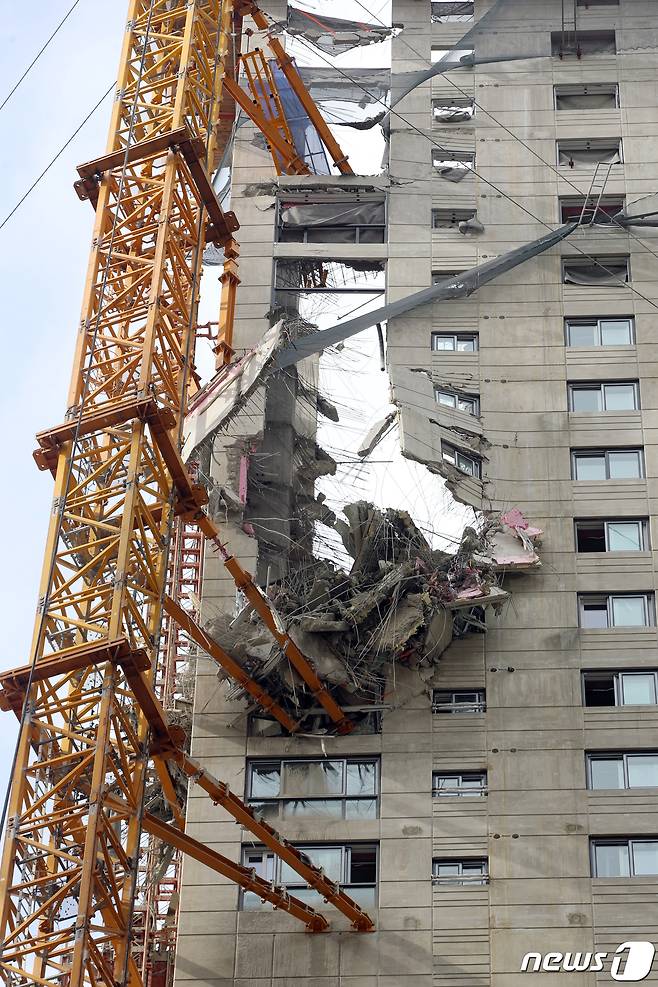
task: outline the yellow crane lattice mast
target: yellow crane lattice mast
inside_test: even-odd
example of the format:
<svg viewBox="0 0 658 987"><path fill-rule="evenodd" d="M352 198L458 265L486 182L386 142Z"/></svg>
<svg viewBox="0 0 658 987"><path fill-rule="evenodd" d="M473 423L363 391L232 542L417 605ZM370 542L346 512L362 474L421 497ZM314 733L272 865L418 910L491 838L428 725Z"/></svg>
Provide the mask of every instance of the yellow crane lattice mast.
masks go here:
<svg viewBox="0 0 658 987"><path fill-rule="evenodd" d="M171 758L216 801L280 854L362 930L373 923L347 896L181 750L175 729L169 727L152 687L161 624L170 534L175 516L199 520L208 537L217 537L212 523L202 512L206 494L189 479L178 452L189 383L203 249L208 239L232 247L237 221L222 210L209 181L233 16L233 0L131 0L106 155L80 169L79 194L95 203L96 217L66 415L63 424L40 434L37 462L56 476L30 663L2 677L2 703L22 718L0 869L0 973L10 985L47 984L75 987L141 983L129 948L141 831L147 830L253 889L258 879L188 838L166 761ZM144 815L143 798L148 760L152 758L178 829ZM327 920L282 890L264 884L261 894L319 931ZM228 568L268 618L267 603L237 562L226 555ZM345 717L317 682L318 693L338 724ZM288 636L274 628L282 648L289 648ZM304 656L292 655L303 669Z"/></svg>

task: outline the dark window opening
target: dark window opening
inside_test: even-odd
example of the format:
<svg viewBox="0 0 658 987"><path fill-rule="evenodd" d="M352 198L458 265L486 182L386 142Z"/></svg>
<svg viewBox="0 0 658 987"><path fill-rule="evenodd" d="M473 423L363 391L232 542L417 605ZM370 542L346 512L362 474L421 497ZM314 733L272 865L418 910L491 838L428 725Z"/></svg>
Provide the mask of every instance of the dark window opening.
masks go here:
<svg viewBox="0 0 658 987"><path fill-rule="evenodd" d="M278 203L278 218L277 229L279 242L318 243L385 243L385 204L383 200L350 197L331 199L280 199Z"/></svg>
<svg viewBox="0 0 658 987"><path fill-rule="evenodd" d="M432 100L432 108L434 120L440 123L450 123L467 122L472 119L476 112L476 108L474 99L467 97L451 97L447 98Z"/></svg>
<svg viewBox="0 0 658 987"><path fill-rule="evenodd" d="M276 260L275 275L275 286L277 291L310 292L356 292L378 294L383 293L383 285L385 265L384 261L361 259L340 260L336 259L318 260L310 258L280 259Z"/></svg>
<svg viewBox="0 0 658 987"><path fill-rule="evenodd" d="M261 737L288 736L282 725L276 720L260 713L251 713L248 720L248 736ZM349 714L355 725L350 735L373 735L381 733L382 719L381 711L376 710L361 713L355 712ZM303 732L323 734L335 734L335 724L327 713L310 713L302 720Z"/></svg>
<svg viewBox="0 0 658 987"><path fill-rule="evenodd" d="M622 159L621 143L619 139L598 139L582 140L562 140L557 142L557 154L559 166L573 168L594 168L598 163L611 164L621 163Z"/></svg>
<svg viewBox="0 0 658 987"><path fill-rule="evenodd" d="M593 222L597 224L610 224L615 216L623 210L625 203L624 198L603 195L597 205L595 197L575 196L560 198L559 202L561 223L584 221L588 223Z"/></svg>
<svg viewBox="0 0 658 987"><path fill-rule="evenodd" d="M577 7L586 9L600 7L619 6L619 0L576 0L576 5Z"/></svg>
<svg viewBox="0 0 658 987"><path fill-rule="evenodd" d="M616 706L616 701L615 677L614 673L602 672L589 672L584 674L583 681L584 705L587 707L600 707Z"/></svg>
<svg viewBox="0 0 658 987"><path fill-rule="evenodd" d="M617 255L601 255L590 258L584 256L563 258L562 263L562 283L580 286L607 287L615 287L630 281L629 257Z"/></svg>
<svg viewBox="0 0 658 987"><path fill-rule="evenodd" d="M556 86L554 90L555 96L555 106L557 111L580 110L586 110L615 109L619 106L618 95L618 88L615 82L610 84L568 85Z"/></svg>
<svg viewBox="0 0 658 987"><path fill-rule="evenodd" d="M445 229L458 230L460 224L476 218L476 210L467 208L446 209L444 208L434 208L432 211L432 229L438 230Z"/></svg>
<svg viewBox="0 0 658 987"><path fill-rule="evenodd" d="M432 149L432 165L434 169L442 178L451 182L460 182L473 172L475 164L475 152L452 152L445 149Z"/></svg>
<svg viewBox="0 0 658 987"><path fill-rule="evenodd" d="M551 49L552 55L562 58L569 57L575 57L579 59L583 57L601 55L616 55L616 38L614 30L591 31L580 31L574 32L566 32L556 31L551 33Z"/></svg>
<svg viewBox="0 0 658 987"><path fill-rule="evenodd" d="M459 270L433 271L432 274L432 285L437 284L462 274L467 269L461 269Z"/></svg>

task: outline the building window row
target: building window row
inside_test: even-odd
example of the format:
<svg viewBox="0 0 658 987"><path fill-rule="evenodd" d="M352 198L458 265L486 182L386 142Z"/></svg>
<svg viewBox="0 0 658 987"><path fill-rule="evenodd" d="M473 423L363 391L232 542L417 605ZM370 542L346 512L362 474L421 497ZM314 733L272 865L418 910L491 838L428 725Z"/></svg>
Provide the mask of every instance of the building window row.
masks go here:
<svg viewBox="0 0 658 987"><path fill-rule="evenodd" d="M585 317L585 318L565 320L565 343L570 348L590 348L628 346L635 344L635 333L634 320L630 318L610 317ZM456 352L473 353L479 351L479 334L475 332L431 332L431 349L435 352ZM437 281L449 276L451 272L437 272Z"/></svg>
<svg viewBox="0 0 658 987"><path fill-rule="evenodd" d="M379 786L377 758L336 758L288 759L250 762L248 766L247 798L250 805L267 820L293 819L317 816L345 819L361 819L376 818Z"/></svg>

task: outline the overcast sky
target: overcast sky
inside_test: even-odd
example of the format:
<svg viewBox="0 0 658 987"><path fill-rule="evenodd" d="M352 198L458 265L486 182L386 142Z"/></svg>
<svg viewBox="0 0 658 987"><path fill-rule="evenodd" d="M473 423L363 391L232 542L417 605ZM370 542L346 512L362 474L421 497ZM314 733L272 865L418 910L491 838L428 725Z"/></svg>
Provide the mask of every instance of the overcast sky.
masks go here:
<svg viewBox="0 0 658 987"><path fill-rule="evenodd" d="M4 376L0 397L3 428L4 479L0 492L4 531L0 587L4 646L0 655L0 669L27 664L53 486L51 474L38 472L32 458L35 431L63 421L93 220L92 206L78 200L73 189L76 164L98 156L105 150L112 95L108 97L0 232L0 288L3 300ZM0 112L0 224L115 79L126 14L124 0L82 0L30 74ZM33 6L3 1L2 58L0 65L0 98L1 102L71 5L72 0L49 0ZM6 767L13 750L15 723L8 713L0 714L0 784L4 791ZM312 0L305 7L362 20L366 15L356 0ZM387 45L378 45L341 58L343 65L385 65L388 61ZM366 3L381 18L388 17L388 1ZM386 404L386 390L377 382L377 405ZM349 147L352 163L359 165L358 143ZM360 135L362 148L374 136Z"/></svg>

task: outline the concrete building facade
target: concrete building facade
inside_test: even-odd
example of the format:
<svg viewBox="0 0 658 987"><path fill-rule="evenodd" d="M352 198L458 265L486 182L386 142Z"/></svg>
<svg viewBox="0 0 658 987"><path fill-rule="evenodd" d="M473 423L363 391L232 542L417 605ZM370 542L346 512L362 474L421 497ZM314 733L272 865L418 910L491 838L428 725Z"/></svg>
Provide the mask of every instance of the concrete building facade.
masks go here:
<svg viewBox="0 0 658 987"><path fill-rule="evenodd" d="M345 737L251 736L242 704L227 698L211 663L199 658L192 750L219 777L257 804L286 838L305 848L373 914L376 932L357 934L332 910L332 931L312 936L290 917L262 908L198 863L184 862L176 982L242 987L510 987L526 983L587 987L610 982L615 949L627 940L658 941L658 642L655 599L658 388L654 333L658 306L658 237L653 229L597 222L463 300L424 306L387 323L388 367L400 417L402 452L443 476L456 498L485 513L518 507L544 531L541 572L510 577L514 596L496 617L488 612L486 632L455 641L444 654L430 689L413 671L396 668L378 731ZM537 238L579 211L599 168L601 208L612 214L627 203L656 193L658 134L658 34L652 0L507 1L474 45L477 55L510 59L456 70L418 85L391 113L389 172L373 184L387 195L387 244L342 248L341 257L385 258L389 302ZM237 316L238 346L252 346L269 325L275 256L336 256L334 245L275 244L276 190L253 187L273 180L268 158L244 127L233 160L232 206L241 217L242 283ZM392 23L404 26L392 43L392 98L406 87L405 73L425 70L469 30L470 5L393 0ZM295 882L221 811L190 791L188 832L229 856L295 888ZM208 556L204 582L205 616L234 608L233 592L214 556ZM276 423L297 469L300 426L298 401ZM231 547L254 569L258 544L233 517ZM475 0L472 25L497 4ZM331 179L338 188L374 186L351 179ZM600 954L602 971L581 954ZM284 5L268 4L271 13L282 18ZM645 980L658 982L658 965Z"/></svg>

